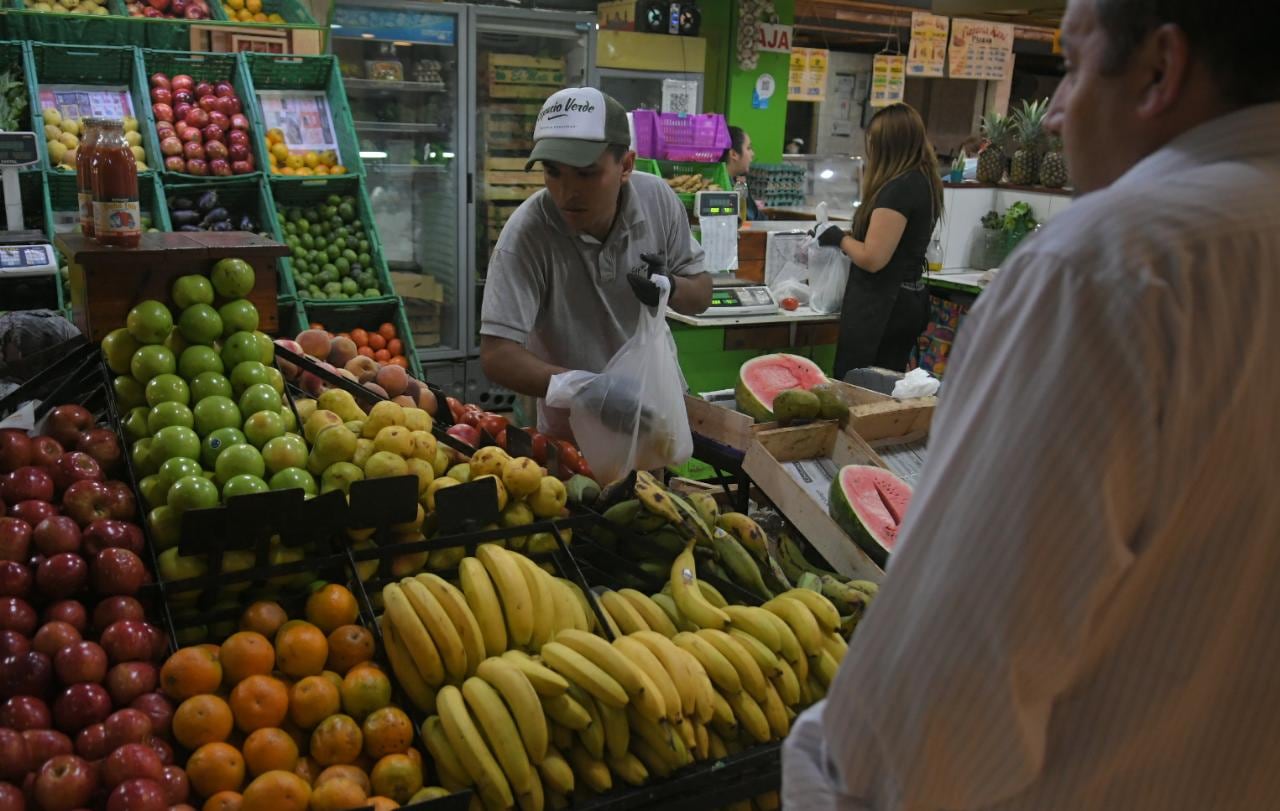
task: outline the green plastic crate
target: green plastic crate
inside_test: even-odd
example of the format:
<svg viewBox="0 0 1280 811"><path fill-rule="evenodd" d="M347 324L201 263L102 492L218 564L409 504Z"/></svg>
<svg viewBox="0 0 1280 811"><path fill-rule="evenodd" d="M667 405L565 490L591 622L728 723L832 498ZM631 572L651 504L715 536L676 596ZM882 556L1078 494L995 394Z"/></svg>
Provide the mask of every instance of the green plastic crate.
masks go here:
<svg viewBox="0 0 1280 811"><path fill-rule="evenodd" d="M251 130L254 128L254 115L250 108L255 107L255 99L247 82L243 66L236 54L204 53L143 49L139 53L139 65L145 77L158 72L172 77L181 74L189 75L198 83L202 81L213 83L220 81L230 81L241 100L244 114L249 121ZM256 171L240 175L216 177L192 175L184 172L172 172L160 166L167 182L183 183L212 181L219 184L235 179L259 176L266 165L264 153L255 134L251 131L249 140ZM152 135L157 137L154 127L154 117L152 117Z"/></svg>
<svg viewBox="0 0 1280 811"><path fill-rule="evenodd" d="M6 0L4 6L8 37L34 42L67 43L72 44L130 46L137 40L129 34L127 11L122 0L107 0L108 14L103 16L81 14L40 12L27 9L23 0ZM45 0L53 5L56 0Z"/></svg>
<svg viewBox="0 0 1280 811"><path fill-rule="evenodd" d="M39 114L38 103L31 95L31 85L27 78L31 72L29 43L17 41L0 41L0 72L7 70L15 70L19 72L18 78L24 88L23 96L27 102L27 110L18 118L18 131L34 131L37 135L37 151L40 158L39 164L32 169L38 171L47 165L46 146Z"/></svg>
<svg viewBox="0 0 1280 811"><path fill-rule="evenodd" d="M263 113L256 97L256 92L266 90L303 90L324 91L330 108L338 149L339 162L345 169L345 175L364 176L364 169L359 153L359 145L337 58L331 55L315 56L285 56L270 54L243 52L240 56L247 68L250 84L255 94L251 106L257 119L252 121L259 154L266 155L266 124ZM272 180L303 181L311 178L272 173ZM269 171L269 165L264 163L264 171Z"/></svg>
<svg viewBox="0 0 1280 811"><path fill-rule="evenodd" d="M697 174L709 179L714 183L718 184L721 191L731 191L733 186L724 163L704 163L655 161L659 170L658 174L665 179L681 175ZM676 193L688 210L692 211L696 194Z"/></svg>
<svg viewBox="0 0 1280 811"><path fill-rule="evenodd" d="M277 297L278 319L278 327L276 337L286 338L291 340L308 327L305 319L305 314L299 302L292 296L282 294Z"/></svg>
<svg viewBox="0 0 1280 811"><path fill-rule="evenodd" d="M304 324L320 323L330 333L347 332L358 327L373 332L383 323L389 322L395 325L398 338L402 341L404 354L409 364L409 372L419 380L426 380L412 340L412 335L402 301L399 297L392 296L379 299L334 302L311 300L299 302Z"/></svg>
<svg viewBox="0 0 1280 811"><path fill-rule="evenodd" d="M661 171L658 164L658 161L654 159L637 157L635 161L635 171L657 176L661 176Z"/></svg>
<svg viewBox="0 0 1280 811"><path fill-rule="evenodd" d="M79 232L79 215L76 176L69 173L50 173L46 176L54 229L59 233ZM172 231L158 175L144 175L139 178L139 200L142 216L150 218L152 227L164 232Z"/></svg>
<svg viewBox="0 0 1280 811"><path fill-rule="evenodd" d="M315 26L317 23L304 6L296 0L265 0L262 4L262 12L268 14L277 13L283 18L286 24ZM215 20L233 22L238 25L280 25L280 23L249 22L236 20L232 20L227 14L223 6L224 0L210 0L211 11Z"/></svg>
<svg viewBox="0 0 1280 811"><path fill-rule="evenodd" d="M35 106L39 107L39 89L40 85L67 84L98 86L124 85L128 87L150 173L155 171L156 162L162 158L155 135L146 78L134 47L124 47L30 43L30 70L27 77L29 93ZM74 175L74 172L48 167L50 172ZM44 165L50 164L46 153Z"/></svg>
<svg viewBox="0 0 1280 811"><path fill-rule="evenodd" d="M283 212L294 207L306 207L322 202L330 195L353 196L357 203L357 217L364 223L374 271L383 296L394 296L394 291L384 253L363 178L355 177L323 178L307 178L289 181L273 177L271 181L271 195L276 207L276 225L279 230L279 239L287 244L289 236ZM328 301L328 299L315 299L293 280L293 263L290 257L282 260L281 273L289 276L299 298L306 307L314 301Z"/></svg>

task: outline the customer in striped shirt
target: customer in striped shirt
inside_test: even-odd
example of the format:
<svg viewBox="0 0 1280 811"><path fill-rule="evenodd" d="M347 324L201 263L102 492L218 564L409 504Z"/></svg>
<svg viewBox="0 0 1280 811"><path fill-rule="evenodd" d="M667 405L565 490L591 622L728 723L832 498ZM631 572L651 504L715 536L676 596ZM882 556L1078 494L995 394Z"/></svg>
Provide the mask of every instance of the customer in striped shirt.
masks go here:
<svg viewBox="0 0 1280 811"><path fill-rule="evenodd" d="M783 797L787 809L1020 809L1039 811L1280 809L1280 416L1280 60L1271 39L1280 15L1277 0L1069 0L1062 33L1067 72L1051 104L1050 126L1062 134L1078 201L1023 244L977 303L957 344L944 398L933 425L930 456L878 599L861 626L826 701L800 716L785 749Z"/></svg>

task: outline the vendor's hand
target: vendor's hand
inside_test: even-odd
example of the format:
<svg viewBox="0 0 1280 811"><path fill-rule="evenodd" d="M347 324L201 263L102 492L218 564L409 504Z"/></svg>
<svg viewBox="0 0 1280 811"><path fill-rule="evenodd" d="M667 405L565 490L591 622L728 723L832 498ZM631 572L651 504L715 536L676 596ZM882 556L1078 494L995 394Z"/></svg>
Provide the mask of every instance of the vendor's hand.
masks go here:
<svg viewBox="0 0 1280 811"><path fill-rule="evenodd" d="M674 292L675 278L669 274L663 256L641 253L641 259L645 262L645 266L628 272L627 279L638 299L647 306L656 307L661 299L662 288L658 280L664 280L666 288L670 293Z"/></svg>
<svg viewBox="0 0 1280 811"><path fill-rule="evenodd" d="M839 248L841 243L846 235L845 231L838 225L834 223L827 223L825 226L821 225L816 228L818 244L824 247L832 247Z"/></svg>
<svg viewBox="0 0 1280 811"><path fill-rule="evenodd" d="M640 405L640 388L633 380L619 377L577 370L565 372L551 377L545 399L547 405L592 414L609 430L629 435L639 422L642 430L646 430L654 415Z"/></svg>

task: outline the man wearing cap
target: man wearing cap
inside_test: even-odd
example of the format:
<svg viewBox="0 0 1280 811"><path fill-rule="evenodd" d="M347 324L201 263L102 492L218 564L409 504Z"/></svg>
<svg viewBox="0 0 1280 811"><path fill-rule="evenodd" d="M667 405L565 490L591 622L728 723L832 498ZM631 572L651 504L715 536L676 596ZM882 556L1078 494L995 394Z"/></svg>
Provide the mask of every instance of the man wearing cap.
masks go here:
<svg viewBox="0 0 1280 811"><path fill-rule="evenodd" d="M554 376L570 371L600 372L636 328L642 303L656 304L660 289L669 289L668 306L681 313L698 314L709 306L712 284L703 267L703 251L691 235L684 206L660 177L634 172L635 155L625 110L617 101L595 88L570 88L553 94L540 109L528 166L542 164L545 187L526 200L505 224L489 262L481 318L481 360L486 377L526 396L545 397ZM567 410L549 407L539 400L539 431L570 438ZM602 380L599 387L624 414L626 382Z"/></svg>

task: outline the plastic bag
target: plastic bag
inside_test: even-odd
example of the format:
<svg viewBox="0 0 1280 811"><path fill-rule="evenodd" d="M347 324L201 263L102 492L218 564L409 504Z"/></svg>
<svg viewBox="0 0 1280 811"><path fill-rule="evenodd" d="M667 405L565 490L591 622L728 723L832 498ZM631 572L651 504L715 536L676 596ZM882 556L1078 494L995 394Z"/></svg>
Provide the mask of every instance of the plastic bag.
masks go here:
<svg viewBox="0 0 1280 811"><path fill-rule="evenodd" d="M825 314L840 312L843 303L844 293L849 274L850 260L838 247L822 247L815 238L809 238L804 247L808 269L808 280L811 292L809 305L815 312ZM826 204L821 202L817 208L817 224L813 233L820 234L827 224Z"/></svg>
<svg viewBox="0 0 1280 811"><path fill-rule="evenodd" d="M809 286L803 282L793 279L789 279L772 287L771 290L774 294L776 299L780 301L788 297L793 297L798 300L799 305L805 305L809 303L811 291Z"/></svg>
<svg viewBox="0 0 1280 811"><path fill-rule="evenodd" d="M921 368L916 368L905 374L903 378L895 383L891 396L896 399L905 399L930 396L936 393L940 386L940 381Z"/></svg>
<svg viewBox="0 0 1280 811"><path fill-rule="evenodd" d="M684 402L686 385L677 361L676 346L665 318L669 291L666 285L656 308L642 306L636 332L627 340L599 374L573 370L553 377L544 401L551 407L568 408L570 425L579 448L601 481L615 481L633 470L649 470L682 463L692 454L693 445Z"/></svg>

